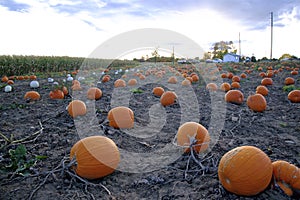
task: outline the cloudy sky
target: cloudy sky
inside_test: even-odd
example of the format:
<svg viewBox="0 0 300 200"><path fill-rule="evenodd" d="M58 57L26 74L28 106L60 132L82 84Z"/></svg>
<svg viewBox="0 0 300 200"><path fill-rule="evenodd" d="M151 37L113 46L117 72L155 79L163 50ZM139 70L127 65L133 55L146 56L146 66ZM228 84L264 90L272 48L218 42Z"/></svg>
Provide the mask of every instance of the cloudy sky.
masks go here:
<svg viewBox="0 0 300 200"><path fill-rule="evenodd" d="M300 57L300 0L294 0L179 0L160 0L156 1L136 0L0 0L0 25L1 29L0 46L0 54L29 55L37 55L74 56L87 57L97 47L109 39L125 32L143 28L161 28L177 32L184 35L199 44L205 51L209 51L215 41L233 41L238 49L239 31L241 36L241 49L242 55L250 56L254 54L257 58L270 57L270 13L274 12L274 32L273 57L277 58L286 53Z"/></svg>

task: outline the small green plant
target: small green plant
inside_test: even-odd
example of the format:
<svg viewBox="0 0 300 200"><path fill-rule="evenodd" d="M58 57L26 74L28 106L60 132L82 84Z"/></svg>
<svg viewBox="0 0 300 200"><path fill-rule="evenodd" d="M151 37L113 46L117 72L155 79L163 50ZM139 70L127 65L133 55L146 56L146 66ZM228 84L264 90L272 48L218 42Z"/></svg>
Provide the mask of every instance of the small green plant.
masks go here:
<svg viewBox="0 0 300 200"><path fill-rule="evenodd" d="M289 125L285 122L281 122L278 124L282 127L287 127Z"/></svg>
<svg viewBox="0 0 300 200"><path fill-rule="evenodd" d="M290 92L296 89L295 85L285 85L287 86L283 86L283 90L286 92Z"/></svg>
<svg viewBox="0 0 300 200"><path fill-rule="evenodd" d="M22 145L18 145L16 149L11 149L8 151L8 155L9 159L7 166L6 164L4 168L0 170L14 172L14 174L25 176L30 174L30 168L36 165L37 161L43 159L48 158L45 156L36 156L32 158L29 158L29 155L27 155L27 151L24 145L20 144Z"/></svg>
<svg viewBox="0 0 300 200"><path fill-rule="evenodd" d="M143 93L144 91L138 88L137 88L130 90L132 93Z"/></svg>

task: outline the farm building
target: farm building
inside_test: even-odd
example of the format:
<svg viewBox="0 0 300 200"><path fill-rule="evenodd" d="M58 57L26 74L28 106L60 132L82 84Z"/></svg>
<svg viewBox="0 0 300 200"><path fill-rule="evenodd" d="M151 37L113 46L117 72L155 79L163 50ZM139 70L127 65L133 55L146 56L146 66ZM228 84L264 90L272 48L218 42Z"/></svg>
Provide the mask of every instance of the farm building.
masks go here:
<svg viewBox="0 0 300 200"><path fill-rule="evenodd" d="M230 53L226 54L223 56L223 62L240 62L240 56L236 54Z"/></svg>

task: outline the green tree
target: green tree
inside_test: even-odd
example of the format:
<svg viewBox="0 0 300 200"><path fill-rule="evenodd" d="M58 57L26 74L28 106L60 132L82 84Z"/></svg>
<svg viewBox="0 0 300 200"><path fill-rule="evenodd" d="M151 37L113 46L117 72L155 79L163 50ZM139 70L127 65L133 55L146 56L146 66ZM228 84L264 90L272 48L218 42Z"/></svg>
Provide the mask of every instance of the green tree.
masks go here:
<svg viewBox="0 0 300 200"><path fill-rule="evenodd" d="M291 55L287 53L283 54L279 59L280 60L286 58L292 58L292 55Z"/></svg>
<svg viewBox="0 0 300 200"><path fill-rule="evenodd" d="M237 51L237 50L234 45L235 44L231 41L222 41L214 43L211 49L213 50L212 53L213 57L212 55L213 60L214 58L218 58L223 59L223 56L228 53L236 53Z"/></svg>

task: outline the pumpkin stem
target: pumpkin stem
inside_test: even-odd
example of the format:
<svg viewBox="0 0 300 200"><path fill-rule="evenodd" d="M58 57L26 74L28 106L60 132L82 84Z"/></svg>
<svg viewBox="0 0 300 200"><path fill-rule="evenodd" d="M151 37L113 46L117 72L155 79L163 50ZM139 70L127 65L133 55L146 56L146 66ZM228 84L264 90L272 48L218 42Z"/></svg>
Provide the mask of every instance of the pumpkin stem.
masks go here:
<svg viewBox="0 0 300 200"><path fill-rule="evenodd" d="M75 153L73 157L72 158L72 159L68 165L67 164L67 168L73 167L75 164L75 168L77 166L76 153Z"/></svg>

